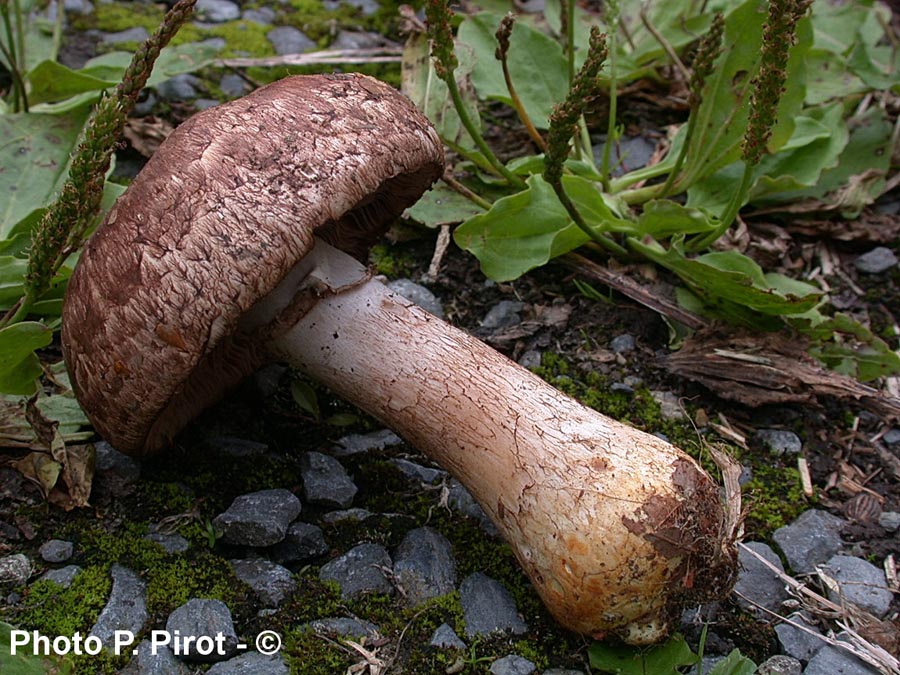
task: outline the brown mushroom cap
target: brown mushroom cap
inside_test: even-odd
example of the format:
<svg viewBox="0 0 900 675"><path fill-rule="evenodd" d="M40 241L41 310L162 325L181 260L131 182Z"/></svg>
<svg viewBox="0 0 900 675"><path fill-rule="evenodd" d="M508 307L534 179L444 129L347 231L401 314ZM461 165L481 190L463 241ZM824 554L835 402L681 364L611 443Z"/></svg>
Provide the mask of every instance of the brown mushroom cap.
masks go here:
<svg viewBox="0 0 900 675"><path fill-rule="evenodd" d="M357 257L443 173L443 149L435 130L408 100L391 87L364 75L293 76L262 88L241 99L201 112L178 127L156 152L85 247L69 283L63 314L63 349L76 394L98 432L122 452L140 455L161 449L182 426L260 364L264 357L249 336L234 333L241 316L268 294L312 247L314 233Z"/></svg>

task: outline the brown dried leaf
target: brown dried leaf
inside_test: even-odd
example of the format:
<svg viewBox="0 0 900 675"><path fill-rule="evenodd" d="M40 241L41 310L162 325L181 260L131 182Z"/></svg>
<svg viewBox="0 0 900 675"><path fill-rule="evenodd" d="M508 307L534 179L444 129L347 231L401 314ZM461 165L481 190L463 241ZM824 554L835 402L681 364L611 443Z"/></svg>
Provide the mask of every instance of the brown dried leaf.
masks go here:
<svg viewBox="0 0 900 675"><path fill-rule="evenodd" d="M131 118L127 120L123 133L125 137L136 151L146 157L151 157L165 138L173 131L174 127L165 120L149 115L142 118Z"/></svg>
<svg viewBox="0 0 900 675"><path fill-rule="evenodd" d="M681 350L665 358L665 365L671 372L702 384L723 398L737 401L753 407L769 404L799 403L818 404L818 396L830 396L856 402L877 415L889 418L900 418L900 401L872 387L827 369L806 353L804 341L795 336L787 336L779 333L755 334L744 332L723 334L713 328L699 331L685 341Z"/></svg>

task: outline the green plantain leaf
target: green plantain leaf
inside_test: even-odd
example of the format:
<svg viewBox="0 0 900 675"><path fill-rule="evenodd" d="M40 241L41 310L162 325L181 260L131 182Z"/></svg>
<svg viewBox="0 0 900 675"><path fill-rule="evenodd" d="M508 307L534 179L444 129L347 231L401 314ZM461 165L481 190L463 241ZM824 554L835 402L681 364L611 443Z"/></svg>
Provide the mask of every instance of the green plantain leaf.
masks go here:
<svg viewBox="0 0 900 675"><path fill-rule="evenodd" d="M521 22L517 22L511 35L508 62L511 79L524 108L536 127L540 129L548 129L548 119L554 105L563 101L566 97L568 85L567 62L559 43L541 32ZM497 43L495 36L501 17L493 14L479 13L463 21L458 32L458 43L468 47L474 56L472 81L480 98L501 101L511 106L512 102L502 71L500 61L495 58Z"/></svg>
<svg viewBox="0 0 900 675"><path fill-rule="evenodd" d="M457 228L454 233L455 240L459 246L471 252L479 259L483 272L492 279L502 281L514 279L534 268L587 242L590 238L572 222L553 189L541 176L535 175L527 180L528 188L522 192L497 200L489 211L472 217ZM587 224L599 231L615 231L636 233L635 224L617 216L605 202L595 182L576 176L564 176L563 183L566 191L581 213Z"/></svg>
<svg viewBox="0 0 900 675"><path fill-rule="evenodd" d="M52 330L42 324L35 322L22 322L0 329L0 393L30 395L35 391L35 382L42 372L35 350L47 346L52 340Z"/></svg>
<svg viewBox="0 0 900 675"><path fill-rule="evenodd" d="M681 636L674 636L664 643L644 649L640 649L625 645L595 642L589 647L588 652L591 666L596 672L614 675L680 675L681 667L695 664L699 660Z"/></svg>

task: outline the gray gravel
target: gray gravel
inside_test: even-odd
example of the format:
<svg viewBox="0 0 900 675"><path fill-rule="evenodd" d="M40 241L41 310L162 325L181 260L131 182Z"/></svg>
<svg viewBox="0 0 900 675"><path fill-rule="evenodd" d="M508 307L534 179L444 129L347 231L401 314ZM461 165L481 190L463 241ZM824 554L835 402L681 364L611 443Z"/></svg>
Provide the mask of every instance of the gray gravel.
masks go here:
<svg viewBox="0 0 900 675"><path fill-rule="evenodd" d="M266 34L267 38L272 45L277 54L281 55L301 53L305 52L316 47L316 43L295 27L289 26L280 26L273 29Z"/></svg>
<svg viewBox="0 0 900 675"><path fill-rule="evenodd" d="M387 283L387 287L395 293L412 302L423 309L437 317L443 318L444 314L442 304L430 289L409 279L397 279ZM336 49L341 48L348 48L339 44L332 44L331 47Z"/></svg>
<svg viewBox="0 0 900 675"><path fill-rule="evenodd" d="M175 657L171 649L164 647L153 648L149 640L145 640L136 645L137 655L132 658L128 666L122 671L120 675L190 675L192 669Z"/></svg>
<svg viewBox="0 0 900 675"><path fill-rule="evenodd" d="M536 667L534 663L518 655L511 654L496 660L491 664L490 673L493 675L531 675L536 672Z"/></svg>
<svg viewBox="0 0 900 675"><path fill-rule="evenodd" d="M51 581L65 588L69 588L77 575L83 570L79 565L68 565L62 568L49 570L39 578L42 580Z"/></svg>
<svg viewBox="0 0 900 675"><path fill-rule="evenodd" d="M290 571L284 567L265 559L240 559L230 561L237 577L252 588L260 602L266 607L278 607L296 589L296 581Z"/></svg>
<svg viewBox="0 0 900 675"><path fill-rule="evenodd" d="M315 525L299 521L291 524L287 531L285 538L271 549L271 556L274 561L281 564L303 562L325 554L329 549L324 537L322 529Z"/></svg>
<svg viewBox="0 0 900 675"><path fill-rule="evenodd" d="M224 603L218 600L195 598L175 609L169 616L166 623L166 630L170 635L191 636L197 638L203 637L217 639L213 649L208 649L207 641L190 643L185 649L179 651L178 658L185 661L208 662L223 661L237 653L238 638L236 634L230 610ZM197 649L198 643L201 649Z"/></svg>
<svg viewBox="0 0 900 675"><path fill-rule="evenodd" d="M799 454L802 450L802 441L794 432L776 429L759 429L756 434L756 438L762 446L774 455L778 456L783 455L794 455Z"/></svg>
<svg viewBox="0 0 900 675"><path fill-rule="evenodd" d="M894 596L888 587L886 578L883 570L860 558L844 555L835 555L823 565L823 571L838 582L839 588L836 592L828 589L829 598L840 604L843 600L854 604L878 617L882 617L888 612Z"/></svg>
<svg viewBox="0 0 900 675"><path fill-rule="evenodd" d="M270 546L284 540L289 524L298 517L301 511L301 501L290 491L283 489L269 489L247 494L237 497L228 509L213 520L213 525L217 533L226 543L258 547Z"/></svg>
<svg viewBox="0 0 900 675"><path fill-rule="evenodd" d="M51 539L40 546L39 553L44 561L50 563L59 563L67 561L72 557L74 548L72 542L54 539Z"/></svg>
<svg viewBox="0 0 900 675"><path fill-rule="evenodd" d="M290 670L280 655L263 655L257 652L248 652L227 661L216 664L207 671L206 675L289 675Z"/></svg>
<svg viewBox="0 0 900 675"><path fill-rule="evenodd" d="M303 490L305 499L310 503L332 508L346 508L350 506L357 492L357 488L339 461L333 457L317 452L306 452L301 460L301 473L303 481Z"/></svg>
<svg viewBox="0 0 900 675"><path fill-rule="evenodd" d="M115 631L124 630L137 634L142 630L149 618L146 603L146 583L132 571L118 564L113 564L111 568L112 588L108 601L91 630L90 635L98 637L105 646L112 645Z"/></svg>
<svg viewBox="0 0 900 675"><path fill-rule="evenodd" d="M417 606L431 598L438 597L454 591L456 586L456 569L450 542L433 528L421 527L408 532L395 553L393 569L394 579L407 603L412 606Z"/></svg>
<svg viewBox="0 0 900 675"><path fill-rule="evenodd" d="M879 246L873 249L855 259L853 263L857 270L866 274L878 274L884 272L897 265L898 259L892 250L886 247Z"/></svg>
<svg viewBox="0 0 900 675"><path fill-rule="evenodd" d="M429 642L430 646L443 649L456 649L463 650L467 648L466 644L447 623L443 623L435 630Z"/></svg>
<svg viewBox="0 0 900 675"><path fill-rule="evenodd" d="M757 613L756 604L773 612L781 612L781 605L789 597L783 580L752 553L740 548L738 552L740 569L735 588L738 594L736 600L743 609L752 613ZM761 556L779 570L784 571L781 561L777 555L767 544L758 542L746 542L745 546Z"/></svg>
<svg viewBox="0 0 900 675"><path fill-rule="evenodd" d="M519 614L514 601L506 588L499 582L480 572L476 572L465 579L460 586L460 599L463 609L466 625L465 630L467 637L472 638L479 635L488 635L497 631L519 635L527 632L527 626Z"/></svg>
<svg viewBox="0 0 900 675"><path fill-rule="evenodd" d="M846 523L843 519L818 509L811 509L800 515L794 522L775 531L773 539L787 560L792 571L796 573L810 573L815 571L815 566L826 561L840 550L842 545L840 530Z"/></svg>
<svg viewBox="0 0 900 675"><path fill-rule="evenodd" d="M335 581L340 586L342 598L354 598L371 593L393 593L394 589L386 575L392 568L392 562L388 552L382 545L365 543L356 546L343 555L323 565L318 574L321 581Z"/></svg>

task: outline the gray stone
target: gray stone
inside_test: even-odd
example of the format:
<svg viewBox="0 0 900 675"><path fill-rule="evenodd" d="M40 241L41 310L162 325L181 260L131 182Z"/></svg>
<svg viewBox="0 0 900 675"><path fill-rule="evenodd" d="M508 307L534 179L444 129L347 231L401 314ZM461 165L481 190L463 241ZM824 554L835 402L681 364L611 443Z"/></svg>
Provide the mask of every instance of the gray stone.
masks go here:
<svg viewBox="0 0 900 675"><path fill-rule="evenodd" d="M218 436L208 440L208 445L218 452L231 457L242 458L263 456L268 452L269 448L268 444L256 441L230 436Z"/></svg>
<svg viewBox="0 0 900 675"><path fill-rule="evenodd" d="M782 603L789 597L783 580L752 553L742 547L738 550L739 568L738 578L734 588L737 593L737 602L745 611L756 612L756 604L772 612L780 612ZM761 556L782 572L784 571L781 561L777 555L767 544L758 542L749 542L744 545Z"/></svg>
<svg viewBox="0 0 900 675"><path fill-rule="evenodd" d="M799 437L793 432L785 430L771 429L761 429L756 432L756 437L760 444L774 455L792 455L799 454L802 449L802 443Z"/></svg>
<svg viewBox="0 0 900 675"><path fill-rule="evenodd" d="M349 509L333 511L325 514L320 517L320 523L331 525L343 522L361 522L374 515L372 512L362 508L351 508Z"/></svg>
<svg viewBox="0 0 900 675"><path fill-rule="evenodd" d="M388 447L393 447L403 443L402 439L389 429L383 429L366 434L350 434L338 440L336 444L331 450L331 454L337 457L345 457L377 450L382 450Z"/></svg>
<svg viewBox="0 0 900 675"><path fill-rule="evenodd" d="M262 6L264 7L253 8L242 11L242 19L251 22L261 25L269 25L273 24L276 17L275 11L269 7Z"/></svg>
<svg viewBox="0 0 900 675"><path fill-rule="evenodd" d="M715 665L724 660L727 657L719 655L714 655L712 656L704 656L701 661L702 670L695 665L687 672L687 675L697 675L701 672L706 675L715 667Z"/></svg>
<svg viewBox="0 0 900 675"><path fill-rule="evenodd" d="M267 607L278 607L296 588L297 584L290 571L284 567L264 559L242 559L230 561L237 577L252 588L261 602Z"/></svg>
<svg viewBox="0 0 900 675"><path fill-rule="evenodd" d="M448 476L447 472L443 470L423 466L402 458L393 458L388 461L395 466L405 475L409 478L420 481L425 484L432 485L440 482Z"/></svg>
<svg viewBox="0 0 900 675"><path fill-rule="evenodd" d="M612 384L610 388L613 393L619 393L630 396L634 394L634 389L630 386L623 383L617 382Z"/></svg>
<svg viewBox="0 0 900 675"><path fill-rule="evenodd" d="M12 554L0 558L0 583L8 583L14 585L25 584L33 572L33 568L30 559L24 554Z"/></svg>
<svg viewBox="0 0 900 675"><path fill-rule="evenodd" d="M547 670L543 671L543 675L585 675L583 671L579 670L563 668L552 668Z"/></svg>
<svg viewBox="0 0 900 675"><path fill-rule="evenodd" d="M460 601L462 605L466 625L465 630L467 637L471 638L480 635L487 635L497 631L508 631L514 634L523 634L528 631L526 624L519 615L513 598L502 584L479 571L468 576L460 585Z"/></svg>
<svg viewBox="0 0 900 675"><path fill-rule="evenodd" d="M884 511L879 515L878 524L888 532L891 533L896 532L900 527L900 512L894 511Z"/></svg>
<svg viewBox="0 0 900 675"><path fill-rule="evenodd" d="M290 671L280 654L264 655L257 652L247 652L228 661L217 663L207 671L205 675L289 675Z"/></svg>
<svg viewBox="0 0 900 675"><path fill-rule="evenodd" d="M339 50L348 50L369 49L390 46L396 46L396 44L385 38L382 34L375 32L348 30L341 30L329 46L330 49Z"/></svg>
<svg viewBox="0 0 900 675"><path fill-rule="evenodd" d="M429 644L433 647L444 649L455 649L464 650L468 647L466 644L447 623L443 623L434 631Z"/></svg>
<svg viewBox="0 0 900 675"><path fill-rule="evenodd" d="M99 441L94 444L95 450L95 473L111 473L116 475L125 483L132 483L140 477L141 465L137 460L118 451L105 441Z"/></svg>
<svg viewBox="0 0 900 675"><path fill-rule="evenodd" d="M481 328L490 329L507 328L520 324L522 320L519 313L524 309L524 303L519 301L501 300L491 308L480 322Z"/></svg>
<svg viewBox="0 0 900 675"><path fill-rule="evenodd" d="M369 16L377 12L380 8L379 0L323 0L323 4L327 10L332 11L338 9L342 4L346 4L361 10L363 16Z"/></svg>
<svg viewBox="0 0 900 675"><path fill-rule="evenodd" d="M435 316L442 319L444 316L442 304L438 299L428 288L409 279L402 278L388 282L387 287L393 292L412 302L416 305ZM332 49L345 49L349 47L336 46L332 44Z"/></svg>
<svg viewBox="0 0 900 675"><path fill-rule="evenodd" d="M138 117L142 117L151 114L157 102L157 98L152 91L145 89L142 93L140 99L134 104L133 114Z"/></svg>
<svg viewBox="0 0 900 675"><path fill-rule="evenodd" d="M469 491L460 482L455 479L451 478L447 485L448 493L448 503L450 507L479 522L483 530L491 536L498 536L499 532L482 508L474 499Z"/></svg>
<svg viewBox="0 0 900 675"><path fill-rule="evenodd" d="M94 5L88 0L64 0L63 7L64 5L64 11L68 13L75 13L83 15L88 15L94 12Z"/></svg>
<svg viewBox="0 0 900 675"><path fill-rule="evenodd" d="M171 649L167 646L157 646L155 649L149 640L144 640L135 647L137 653L132 659L127 667L122 671L120 675L190 675L191 669L175 657Z"/></svg>
<svg viewBox="0 0 900 675"><path fill-rule="evenodd" d="M328 552L329 548L324 538L323 532L318 526L299 521L293 523L288 529L284 540L274 546L271 552L272 559L278 563L285 563L302 562L323 555Z"/></svg>
<svg viewBox="0 0 900 675"><path fill-rule="evenodd" d="M346 637L357 639L364 637L374 638L378 633L378 627L370 622L363 620L344 617L331 617L312 621L305 625L318 634L330 637Z"/></svg>
<svg viewBox="0 0 900 675"><path fill-rule="evenodd" d="M146 603L146 583L130 570L116 563L111 566L112 589L107 603L90 631L90 635L95 636L108 648L112 644L115 631L120 630L130 631L135 634L141 631L149 618Z"/></svg>
<svg viewBox="0 0 900 675"><path fill-rule="evenodd" d="M496 660L491 664L490 671L491 675L531 675L536 671L536 667L534 663L518 655L511 654Z"/></svg>
<svg viewBox="0 0 900 675"><path fill-rule="evenodd" d="M853 263L857 270L866 274L878 274L884 272L897 265L898 259L892 250L886 247L879 246L856 258Z"/></svg>
<svg viewBox="0 0 900 675"><path fill-rule="evenodd" d="M655 142L643 136L626 136L619 137L611 149L610 159L613 176L619 176L629 171L646 166L655 149ZM606 137L602 135L597 137L594 147L594 155L598 163L602 161Z"/></svg>
<svg viewBox="0 0 900 675"><path fill-rule="evenodd" d="M456 567L450 542L437 531L429 527L421 527L409 531L395 552L393 569L394 579L409 605L415 607L429 599L453 592L456 586Z"/></svg>
<svg viewBox="0 0 900 675"><path fill-rule="evenodd" d="M332 457L318 452L306 452L301 459L300 468L303 482L304 496L308 502L332 508L346 508L350 506L357 492L357 488L339 461Z"/></svg>
<svg viewBox="0 0 900 675"><path fill-rule="evenodd" d="M190 548L190 544L186 538L178 534L169 534L153 532L144 536L144 539L159 544L167 553L172 554L184 553Z"/></svg>
<svg viewBox="0 0 900 675"><path fill-rule="evenodd" d="M811 658L804 671L804 675L878 675L879 671L840 648L826 645Z"/></svg>
<svg viewBox="0 0 900 675"><path fill-rule="evenodd" d="M53 582L64 588L69 588L77 575L83 570L79 565L69 565L61 568L49 570L40 577L40 580Z"/></svg>
<svg viewBox="0 0 900 675"><path fill-rule="evenodd" d="M891 450L900 450L900 428L892 428L883 436L882 440Z"/></svg>
<svg viewBox="0 0 900 675"><path fill-rule="evenodd" d="M241 13L239 5L229 0L197 0L195 7L196 14L202 21L214 23L221 23L231 21L240 18Z"/></svg>
<svg viewBox="0 0 900 675"><path fill-rule="evenodd" d="M301 511L301 501L292 493L285 489L269 489L243 495L236 498L225 512L217 516L213 521L214 528L226 543L259 547L270 546L282 541L286 534L289 524L297 518Z"/></svg>
<svg viewBox="0 0 900 675"><path fill-rule="evenodd" d="M174 610L169 616L166 622L166 632L171 636L178 634L182 637L190 636L197 638L205 636L215 639L220 635L212 650L204 648L205 654L195 648L197 643L190 643L188 648L179 650L178 658L185 661L214 662L226 660L237 652L238 639L234 627L231 613L226 604L219 600L194 598Z"/></svg>
<svg viewBox="0 0 900 675"><path fill-rule="evenodd" d="M55 539L51 539L43 544L39 550L41 556L43 560L49 563L60 563L69 560L73 554L73 546L72 542Z"/></svg>
<svg viewBox="0 0 900 675"><path fill-rule="evenodd" d="M128 29L112 33L101 33L101 42L111 45L132 42L144 42L149 36L149 31L144 27L140 26L136 26Z"/></svg>
<svg viewBox="0 0 900 675"><path fill-rule="evenodd" d="M385 572L391 570L392 562L388 551L379 544L365 543L356 546L344 554L322 566L319 573L319 580L336 582L340 586L342 598L353 599L369 593L378 593L391 594L394 590Z"/></svg>
<svg viewBox="0 0 900 675"><path fill-rule="evenodd" d="M529 369L541 367L542 361L542 354L540 351L531 349L524 352L518 361L519 365Z"/></svg>
<svg viewBox="0 0 900 675"><path fill-rule="evenodd" d="M786 558L791 569L796 573L804 574L814 572L816 565L825 562L841 549L840 529L846 524L844 520L822 510L811 509L806 511L790 524L775 531L772 538Z"/></svg>
<svg viewBox="0 0 900 675"><path fill-rule="evenodd" d="M179 74L162 82L156 86L157 93L163 100L174 100L178 101L191 100L197 97L198 93L196 87L200 80L195 76L191 74Z"/></svg>
<svg viewBox="0 0 900 675"><path fill-rule="evenodd" d="M213 99L202 98L198 98L193 101L193 106L199 111L206 110L217 106L221 104L221 102L217 100Z"/></svg>
<svg viewBox="0 0 900 675"><path fill-rule="evenodd" d="M628 333L615 336L610 342L610 348L613 352L623 354L633 351L636 347L636 342L634 336Z"/></svg>
<svg viewBox="0 0 900 675"><path fill-rule="evenodd" d="M825 643L822 638L818 637L821 633L819 628L800 613L796 613L788 617L789 622L781 623L774 628L784 653L794 658L804 662L808 661L822 648Z"/></svg>
<svg viewBox="0 0 900 675"><path fill-rule="evenodd" d="M682 407L679 397L670 391L651 390L650 392L655 401L659 404L662 417L667 420L678 421L685 419L685 413Z"/></svg>
<svg viewBox="0 0 900 675"><path fill-rule="evenodd" d="M223 76L219 82L219 87L224 94L230 98L237 98L242 96L250 90L247 82L240 76L234 73L230 73Z"/></svg>
<svg viewBox="0 0 900 675"><path fill-rule="evenodd" d="M279 26L268 32L266 36L270 43L271 43L277 54L281 55L302 53L316 47L318 45L298 29L291 26Z"/></svg>
<svg viewBox="0 0 900 675"><path fill-rule="evenodd" d="M835 555L824 566L824 571L839 584L837 594L828 588L828 596L839 604L845 600L880 618L888 612L894 595L889 589L883 570L860 558L843 555Z"/></svg>
<svg viewBox="0 0 900 675"><path fill-rule="evenodd" d="M802 671L802 665L800 661L792 657L784 655L776 655L771 657L761 664L756 671L757 675L801 675Z"/></svg>

